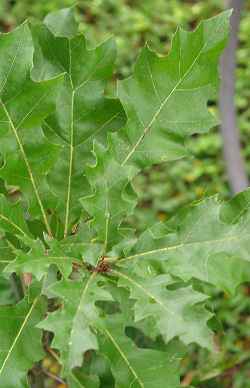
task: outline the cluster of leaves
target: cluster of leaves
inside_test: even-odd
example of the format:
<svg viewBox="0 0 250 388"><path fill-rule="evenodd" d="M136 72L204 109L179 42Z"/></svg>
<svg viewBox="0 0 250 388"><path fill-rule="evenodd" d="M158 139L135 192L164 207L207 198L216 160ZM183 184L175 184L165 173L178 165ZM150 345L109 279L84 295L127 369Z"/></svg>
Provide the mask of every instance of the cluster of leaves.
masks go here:
<svg viewBox="0 0 250 388"><path fill-rule="evenodd" d="M220 12L223 6L220 0L213 0L209 2L199 2L188 0L170 0L167 2L163 0L157 0L154 4L149 0L145 0L142 2L138 0L92 0L79 0L77 3L77 17L80 23L80 28L86 35L90 41L97 43L107 38L113 33L116 38L117 44L119 49L118 66L119 73L127 77L131 72L131 68L137 55L139 49L145 42L149 41L158 52L167 53L169 46L169 37L176 29L177 25L189 26L194 27L200 19ZM2 0L0 8L0 18L3 24L3 27L7 28L11 25L22 22L29 16L39 18L45 17L47 13L57 10L58 6L69 7L75 3L71 0L45 0L42 2L38 2L31 0L24 0L21 2L17 0Z"/></svg>
<svg viewBox="0 0 250 388"><path fill-rule="evenodd" d="M80 28L92 43L102 41L111 34L115 36L119 51L118 62L118 75L124 77L131 73L131 68L141 46L148 41L152 47L163 54L168 53L170 42L169 38L179 23L189 29L197 25L198 21L216 14L223 10L224 4L219 0L214 0L207 2L200 2L189 0L154 0L135 1L119 0L78 0L77 17L80 23ZM222 156L222 143L218 128L216 128L205 136L193 138L189 146L191 153L195 157L182 160L174 164L162 164L160 168L149 168L146 174L141 174L135 183L140 196L140 201L135 213L137 226L141 230L158 216L160 220L170 216L180 207L194 200L202 198L204 194L211 195L218 192L226 198L229 196L229 189ZM249 34L250 19L249 4L245 3L243 9L239 37L236 102L239 120L238 125L241 131L241 140L248 174L250 170L249 130L250 109L249 111L250 69L249 59L250 51ZM2 29L6 30L24 20L28 16L42 18L49 12L56 10L60 6L66 7L74 3L70 0L45 0L41 2L30 0L15 1L3 0L0 5L0 21L2 25ZM217 111L214 102L210 109Z"/></svg>
<svg viewBox="0 0 250 388"><path fill-rule="evenodd" d="M1 307L0 387L27 387L27 372L43 357L44 349L52 349L61 366L61 375L71 387L103 387L105 378L97 365L101 362L112 375L114 387L180 387L180 361L183 355L182 344L195 343L207 349L213 350L213 333L209 325L213 315L206 307L208 296L195 282L208 283L232 294L239 284L250 278L248 226L250 222L249 205L250 191L243 192L228 203L223 203L216 197L208 198L180 211L168 222L156 224L139 234L129 227L128 218L133 214L137 201L133 180L141 170L162 162L175 160L187 156L186 141L194 133L204 133L218 122L207 108L207 103L215 94L218 82L218 60L227 40L230 10L204 22L192 33L179 29L173 38L171 51L167 57L160 57L146 46L138 57L132 77L118 83L117 98L108 97L105 92L108 81L112 76L116 50L113 40L109 40L92 50L87 48L84 36L79 33L71 8L47 15L43 23L24 24L12 32L0 35L0 56L5 59L0 66L0 138L2 193L0 201L1 261L2 278L21 276L24 295L19 303ZM18 193L19 200L9 200L13 192ZM48 333L53 333L52 343Z"/></svg>

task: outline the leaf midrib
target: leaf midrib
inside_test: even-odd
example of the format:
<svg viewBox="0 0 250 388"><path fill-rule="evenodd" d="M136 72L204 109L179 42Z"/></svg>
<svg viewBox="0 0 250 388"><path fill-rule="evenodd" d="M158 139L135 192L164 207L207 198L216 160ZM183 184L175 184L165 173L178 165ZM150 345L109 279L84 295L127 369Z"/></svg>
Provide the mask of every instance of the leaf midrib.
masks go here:
<svg viewBox="0 0 250 388"><path fill-rule="evenodd" d="M22 46L21 41L22 43L22 36L19 41L17 49L14 57L13 58L12 62L6 75L4 80L0 86L0 95L2 95L7 84L10 74L11 74L16 62L17 58L19 54L20 49Z"/></svg>
<svg viewBox="0 0 250 388"><path fill-rule="evenodd" d="M70 347L70 342L73 343L72 338L74 330L74 326L75 322L78 318L79 313L82 306L83 301L85 297L91 283L93 281L97 274L96 272L93 272L89 278L88 279L86 283L84 288L83 289L76 312L72 321L72 328L70 332L69 341L69 349Z"/></svg>
<svg viewBox="0 0 250 388"><path fill-rule="evenodd" d="M75 375L71 372L70 371L71 378L77 383L80 388L88 388L86 386L81 383Z"/></svg>
<svg viewBox="0 0 250 388"><path fill-rule="evenodd" d="M52 232L49 224L45 210L43 206L39 192L37 186L28 158L26 154L22 143L17 131L17 129L14 124L7 108L1 98L0 102L4 110L5 114L8 119L11 129L16 139L16 141L19 147L19 149L25 163L30 179L36 198L41 211L46 228L49 235L52 236Z"/></svg>
<svg viewBox="0 0 250 388"><path fill-rule="evenodd" d="M145 127L142 134L141 135L121 164L122 166L125 165L134 153L145 137L150 130L155 121L156 121L162 110L164 108L168 101L174 93L178 88L178 87L184 80L189 74L192 69L198 60L202 52L208 43L206 42L202 47L190 66L189 67L184 74L179 80L168 95L167 95L161 103L158 109L152 117L151 121ZM154 87L154 82L153 85Z"/></svg>
<svg viewBox="0 0 250 388"><path fill-rule="evenodd" d="M156 249L142 252L139 253L134 255L128 256L124 258L118 258L119 262L121 262L139 257L157 253L170 251L185 247L186 246L191 246L193 245L215 243L215 244L230 241L239 240L250 236L246 235L231 235L233 236L228 236L224 238L211 240L196 241L190 242L186 242L174 245Z"/></svg>
<svg viewBox="0 0 250 388"><path fill-rule="evenodd" d="M22 235L29 237L28 234L15 223L7 217L0 213L0 218L11 225L12 226L20 232L21 232Z"/></svg>
<svg viewBox="0 0 250 388"><path fill-rule="evenodd" d="M69 161L69 169L68 184L66 202L65 219L64 234L64 238L66 238L68 233L69 215L70 210L71 190L71 184L73 169L74 147L74 102L75 92L72 77L72 71L71 44L71 40L68 41L69 49L69 75L72 92L71 101L70 125L70 130Z"/></svg>
<svg viewBox="0 0 250 388"><path fill-rule="evenodd" d="M133 279L121 272L116 270L112 270L113 273L122 278L123 278L128 281L139 289L146 295L153 300L156 304L160 305L162 309L166 311L168 313L174 316L176 315L176 313L167 308L167 306L153 294L142 286L142 285Z"/></svg>
<svg viewBox="0 0 250 388"><path fill-rule="evenodd" d="M144 384L141 380L136 372L125 354L115 339L112 335L109 330L105 329L104 328L104 332L116 349L121 356L128 368L134 377L138 382L140 384L141 388L144 388Z"/></svg>
<svg viewBox="0 0 250 388"><path fill-rule="evenodd" d="M18 340L22 333L37 303L39 299L38 297L36 298L35 298L30 308L17 334L12 343L4 360L0 369L0 376L4 370L5 366L7 363L18 341Z"/></svg>

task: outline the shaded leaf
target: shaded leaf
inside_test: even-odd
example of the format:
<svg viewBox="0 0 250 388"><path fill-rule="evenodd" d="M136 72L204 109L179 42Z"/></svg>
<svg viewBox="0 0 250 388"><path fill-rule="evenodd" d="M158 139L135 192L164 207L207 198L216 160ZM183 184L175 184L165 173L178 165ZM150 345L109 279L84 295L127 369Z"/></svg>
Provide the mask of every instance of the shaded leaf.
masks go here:
<svg viewBox="0 0 250 388"><path fill-rule="evenodd" d="M61 360L64 370L63 374L67 375L71 369L82 364L84 352L91 349L97 349L98 345L95 333L92 328L96 325L99 314L94 302L98 300L112 300L111 296L105 290L98 286L96 278L96 272L80 281L61 281L49 288L50 293L63 300L63 304L62 308L53 313L50 313L46 319L38 325L38 327L53 332L55 336L51 345L61 352Z"/></svg>
<svg viewBox="0 0 250 388"><path fill-rule="evenodd" d="M171 339L178 337L186 344L195 342L204 347L211 349L213 348L212 337L212 333L207 326L207 321L213 316L204 307L202 302L206 301L206 295L194 291L191 286L180 288L173 290L168 290L166 287L175 283L168 275L160 275L153 278L139 278L133 274L128 274L120 272L115 272L119 277L118 285L128 287L130 291L130 297L136 301L134 308L135 314L135 321L142 321L149 317L154 318L154 322L167 344Z"/></svg>
<svg viewBox="0 0 250 388"><path fill-rule="evenodd" d="M15 256L13 252L13 248L11 247L6 239L0 238L0 274L2 274L2 272L7 265L15 258Z"/></svg>
<svg viewBox="0 0 250 388"><path fill-rule="evenodd" d="M55 99L58 91L58 86L62 83L63 77L59 76L53 79L41 82L34 82L30 77L30 71L33 65L33 47L31 35L27 24L25 24L8 34L2 34L0 37L0 56L6 60L1 62L0 71L0 78L1 82L0 93L0 119L1 125L0 136L1 142L0 147L0 151L3 157L4 163L0 171L0 176L7 181L9 185L19 186L28 197L31 207L34 207L42 216L48 232L51 233L48 220L42 199L44 189L43 185L44 177L55 160L57 153L58 147L46 141L39 128L39 126L44 118L53 111Z"/></svg>
<svg viewBox="0 0 250 388"><path fill-rule="evenodd" d="M179 364L178 353L173 354L165 352L149 349L141 349L136 346L131 339L126 336L124 330L124 323L118 319L114 318L108 322L103 332L104 336L100 337L100 351L110 360L112 372L116 382L116 388L126 388L129 386L137 388L157 388L162 386L168 388L180 388L179 375Z"/></svg>
<svg viewBox="0 0 250 388"><path fill-rule="evenodd" d="M74 258L68 255L60 248L48 250L40 240L34 240L27 238L23 238L23 241L28 248L29 246L29 251L25 252L20 250L16 250L16 258L12 262L8 264L4 271L6 273L11 273L16 272L17 274L21 274L24 272L28 272L33 274L37 279L37 280L41 280L43 276L47 274L48 270L52 264L55 264L66 279L71 274L72 270L72 263L78 261L77 258Z"/></svg>
<svg viewBox="0 0 250 388"><path fill-rule="evenodd" d="M43 313L43 305L38 294L38 296L31 298L27 297L16 305L14 306L0 306L0 335L1 339L0 352L0 376L1 386L6 388L27 387L27 371L33 366L34 362L39 361L44 356L41 341L41 331L35 325L41 320Z"/></svg>
<svg viewBox="0 0 250 388"><path fill-rule="evenodd" d="M93 375L88 375L83 372L80 369L79 371L77 370L70 374L67 380L71 388L99 388L99 380L97 376Z"/></svg>
<svg viewBox="0 0 250 388"><path fill-rule="evenodd" d="M11 202L2 195L0 195L0 229L5 232L7 232L23 237L28 237L30 234L28 227L25 220L25 214L24 210L20 201L15 202Z"/></svg>
<svg viewBox="0 0 250 388"><path fill-rule="evenodd" d="M93 217L91 224L97 232L97 238L104 243L104 255L107 250L121 239L118 229L121 223L127 216L131 214L136 204L136 196L130 183L138 171L133 167L121 166L115 159L110 151L99 144L95 142L94 147L94 152L96 159L96 163L85 168L85 173L92 190L94 193L81 199L81 203L90 216Z"/></svg>

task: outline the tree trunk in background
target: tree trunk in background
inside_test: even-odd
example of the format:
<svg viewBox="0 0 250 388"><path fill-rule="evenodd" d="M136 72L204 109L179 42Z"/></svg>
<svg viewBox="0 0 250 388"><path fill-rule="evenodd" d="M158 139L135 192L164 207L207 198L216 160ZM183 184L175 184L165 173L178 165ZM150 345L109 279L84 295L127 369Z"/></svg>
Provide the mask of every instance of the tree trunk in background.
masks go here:
<svg viewBox="0 0 250 388"><path fill-rule="evenodd" d="M241 152L239 133L237 126L236 111L234 100L235 94L235 80L236 58L236 52L238 41L238 33L240 21L240 15L244 0L231 0L227 2L227 6L234 9L231 19L231 33L229 43L222 57L221 66L221 78L220 99L219 104L221 116L221 129L224 147L224 154L229 182L232 192L236 193L245 189L248 185L248 180Z"/></svg>

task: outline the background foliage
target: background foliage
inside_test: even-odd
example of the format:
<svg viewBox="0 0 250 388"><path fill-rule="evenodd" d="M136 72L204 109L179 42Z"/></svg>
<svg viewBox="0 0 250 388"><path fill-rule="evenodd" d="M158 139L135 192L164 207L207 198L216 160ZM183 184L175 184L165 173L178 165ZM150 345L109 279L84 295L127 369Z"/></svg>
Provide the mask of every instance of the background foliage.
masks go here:
<svg viewBox="0 0 250 388"><path fill-rule="evenodd" d="M195 26L200 19L209 17L221 11L223 2L219 0L200 1L160 0L133 0L79 0L78 17L82 29L93 45L113 34L117 37L118 52L117 77L122 78L131 73L131 65L145 41L149 41L151 47L162 53L168 52L171 36L179 23L186 28ZM190 150L193 158L148 169L145 174L139 176L136 182L136 187L140 194L141 205L136 214L136 222L139 229L143 229L145 224L149 225L157 219L165 220L180 206L195 199L217 192L226 197L230 195L223 165L221 137L218 128L206 135L193 137L190 143ZM250 345L249 340L250 314L249 291L248 287L242 287L236 297L232 298L212 292L211 309L217 310L222 326L218 330L218 343L221 351L216 359L212 359L204 350L190 349L190 356L183 365L184 382L195 384L196 379L201 379L197 372L204 377L211 373L220 377L198 386L207 387L224 387L246 388L249 367L248 356ZM250 114L250 45L250 4L246 2L240 29L240 46L238 52L237 87L236 101L245 160L247 161L247 169L250 176L250 130L249 126ZM49 12L74 3L69 0L49 0L37 1L31 0L9 1L5 0L0 3L1 30L6 31L30 16L41 19ZM44 367L51 373L57 373L58 365L49 359L44 359ZM11 294L6 285L1 284L1 303L11 299ZM216 101L211 101L211 109L216 111ZM52 384L52 380L48 379L47 384ZM238 363L236 367L230 367ZM202 366L206 365L205 371Z"/></svg>

